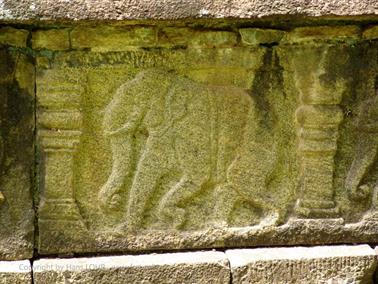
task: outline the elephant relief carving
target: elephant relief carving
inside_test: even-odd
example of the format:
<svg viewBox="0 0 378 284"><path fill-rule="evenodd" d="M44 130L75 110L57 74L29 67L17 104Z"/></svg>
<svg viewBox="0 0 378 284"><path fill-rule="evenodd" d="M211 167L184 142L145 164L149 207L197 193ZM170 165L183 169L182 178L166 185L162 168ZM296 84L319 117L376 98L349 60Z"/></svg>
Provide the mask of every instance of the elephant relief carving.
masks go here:
<svg viewBox="0 0 378 284"><path fill-rule="evenodd" d="M260 208L270 212L276 210L259 195L266 189L265 180L272 170L274 162L274 150L264 149L253 140L257 130L255 122L256 110L253 98L245 91L236 87L214 86L197 83L187 78L168 71L157 69L151 69L139 73L136 77L120 87L106 109L103 122L105 135L109 138L113 160L112 169L107 181L99 191L99 199L103 208L113 208L119 206L126 178L131 177L125 221L125 225L128 230L136 230L142 227L146 208L163 177L174 173L177 178L173 178L169 188L159 198L153 213L160 221L161 227L181 228L185 222L186 216L185 203L202 191L210 187L216 192L215 196L227 196L216 201L214 213L208 218L219 224L226 221L237 199L243 199ZM145 141L136 160L136 151L135 138L139 135L144 135Z"/></svg>
<svg viewBox="0 0 378 284"><path fill-rule="evenodd" d="M347 190L351 198L355 200L359 200L367 198L372 192L377 185L365 184L364 179L377 159L378 147L378 88L375 96L364 101L361 107L357 126L359 133L359 137L354 159L348 173L345 184Z"/></svg>

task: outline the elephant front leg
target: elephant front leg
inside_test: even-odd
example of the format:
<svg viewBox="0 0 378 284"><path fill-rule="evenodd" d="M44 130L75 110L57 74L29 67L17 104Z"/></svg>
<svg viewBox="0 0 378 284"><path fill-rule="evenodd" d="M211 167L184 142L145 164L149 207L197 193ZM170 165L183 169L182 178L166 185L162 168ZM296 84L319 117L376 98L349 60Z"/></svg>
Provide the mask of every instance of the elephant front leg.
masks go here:
<svg viewBox="0 0 378 284"><path fill-rule="evenodd" d="M130 170L130 166L132 153L131 140L131 136L124 137L126 136L115 136L111 137L111 147L113 155L113 161L112 170L110 175L106 183L102 187L98 195L101 207L107 210L112 210L119 207L122 201L121 194L122 189L126 179L129 174Z"/></svg>
<svg viewBox="0 0 378 284"><path fill-rule="evenodd" d="M345 186L347 191L350 195L352 199L356 200L360 200L368 197L371 191L371 189L366 185L361 185L361 183L368 171L375 161L377 157L378 145L378 133L366 133L362 135L360 144L358 145L357 152L353 161L345 182Z"/></svg>
<svg viewBox="0 0 378 284"><path fill-rule="evenodd" d="M135 231L142 228L148 202L150 202L161 176L165 174L165 161L162 160L163 154L160 155L151 150L146 150L143 155L137 167L136 173L133 181L130 193L127 212L126 225L128 230Z"/></svg>

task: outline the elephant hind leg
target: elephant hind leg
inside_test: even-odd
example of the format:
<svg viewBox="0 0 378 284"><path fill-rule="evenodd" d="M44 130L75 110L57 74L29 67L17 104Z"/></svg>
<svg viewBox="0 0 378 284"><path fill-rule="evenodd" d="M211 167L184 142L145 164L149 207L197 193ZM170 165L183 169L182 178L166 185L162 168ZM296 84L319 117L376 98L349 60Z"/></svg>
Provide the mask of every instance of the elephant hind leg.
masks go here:
<svg viewBox="0 0 378 284"><path fill-rule="evenodd" d="M182 227L185 222L186 216L186 212L184 208L180 208L180 203L186 202L202 189L202 185L209 179L205 176L197 177L197 178L184 175L179 182L168 191L162 198L158 207L158 213L161 219L165 223L170 223L174 228L178 228Z"/></svg>
<svg viewBox="0 0 378 284"><path fill-rule="evenodd" d="M219 186L214 190L216 202L214 210L210 222L212 226L219 227L228 227L230 224L230 218L235 206L235 205L240 198L233 186L229 183L226 183Z"/></svg>
<svg viewBox="0 0 378 284"><path fill-rule="evenodd" d="M267 226L274 226L283 224L286 220L285 221L286 216L280 212L277 208L268 201L258 197L254 197L256 198L245 200L248 202L255 208L259 209L263 211L263 218L260 222L259 225L264 227Z"/></svg>

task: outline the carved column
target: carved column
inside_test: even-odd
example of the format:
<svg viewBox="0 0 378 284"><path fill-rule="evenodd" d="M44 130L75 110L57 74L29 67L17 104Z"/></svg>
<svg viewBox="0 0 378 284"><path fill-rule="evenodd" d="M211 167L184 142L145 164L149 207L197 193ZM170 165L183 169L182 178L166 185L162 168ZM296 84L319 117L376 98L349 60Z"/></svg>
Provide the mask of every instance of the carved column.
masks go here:
<svg viewBox="0 0 378 284"><path fill-rule="evenodd" d="M334 158L337 150L338 128L343 118L342 110L339 106L345 87L343 78L336 78L339 75L333 73L329 51L334 47L329 45L309 46L299 46L294 60L296 85L300 93L300 105L296 112L296 118L298 125L298 151L300 162L299 198L296 205L296 212L298 216L308 218L328 218L337 217L339 213L338 207L334 200L334 188L333 184L334 168ZM329 78L335 78L332 82Z"/></svg>
<svg viewBox="0 0 378 284"><path fill-rule="evenodd" d="M75 198L74 186L74 156L81 136L81 127L80 98L82 91L78 80L67 81L64 73L69 71L61 71L49 70L40 77L37 83L37 99L38 107L37 118L39 128L38 132L39 144L43 163L41 169L41 198L39 210L39 240L40 252L47 250L51 253L56 248L68 247L78 242L70 242L74 239L80 239L80 235L86 232L86 227L78 208Z"/></svg>

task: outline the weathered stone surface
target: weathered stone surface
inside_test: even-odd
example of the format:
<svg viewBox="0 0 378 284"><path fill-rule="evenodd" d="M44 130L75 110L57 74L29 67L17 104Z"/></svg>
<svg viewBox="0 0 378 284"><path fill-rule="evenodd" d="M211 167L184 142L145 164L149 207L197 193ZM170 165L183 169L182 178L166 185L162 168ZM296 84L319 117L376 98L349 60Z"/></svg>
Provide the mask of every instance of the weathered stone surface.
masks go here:
<svg viewBox="0 0 378 284"><path fill-rule="evenodd" d="M32 34L32 45L33 49L38 49L61 50L66 50L70 48L69 30L67 29L53 29L49 30L43 30L37 31Z"/></svg>
<svg viewBox="0 0 378 284"><path fill-rule="evenodd" d="M33 137L34 125L34 117L33 113L35 96L34 91L35 81L33 61L30 57L18 51L5 48L0 48L0 71L1 75L0 82L0 260L26 259L32 257L34 237L34 213L31 194L34 162Z"/></svg>
<svg viewBox="0 0 378 284"><path fill-rule="evenodd" d="M29 34L29 32L25 30L12 28L10 27L4 27L0 28L0 45L6 45L18 47L26 47L27 38Z"/></svg>
<svg viewBox="0 0 378 284"><path fill-rule="evenodd" d="M234 47L238 45L238 36L236 32L222 31L203 31L190 28L176 27L165 27L158 30L158 46L171 47L192 47L196 48L200 47L205 48L205 47L212 48L221 48ZM282 32L273 30L255 29L241 29L242 39L244 43L251 45L256 45L260 43L269 43L278 39L282 38L283 34Z"/></svg>
<svg viewBox="0 0 378 284"><path fill-rule="evenodd" d="M337 27L323 26L320 27L304 27L296 28L291 32L286 34L285 40L292 43L322 41L326 40L331 41L345 41L358 40L360 36L361 32L358 26L341 26Z"/></svg>
<svg viewBox="0 0 378 284"><path fill-rule="evenodd" d="M93 51L120 51L127 50L131 47L139 46L144 47L154 46L156 43L156 32L155 28L151 28L139 27L135 28L125 27L116 27L106 26L102 28L79 27L78 26L71 32L71 37L72 47L76 49L90 48Z"/></svg>
<svg viewBox="0 0 378 284"><path fill-rule="evenodd" d="M158 45L161 46L161 45L166 46L187 46L188 44L191 40L195 33L196 32L192 29L184 27L178 27L172 26L174 27L166 27L159 29L158 34Z"/></svg>
<svg viewBox="0 0 378 284"><path fill-rule="evenodd" d="M323 16L343 16L378 15L378 9L375 0L348 0L344 1L332 0L327 1L323 0L300 1L296 0L260 0L256 1L240 0L234 0L225 2L220 0L187 0L183 1L171 0L162 2L157 0L132 1L92 0L80 0L70 1L68 6L66 0L22 0L18 1L8 0L1 0L0 5L0 13L1 19L10 20L49 20L56 19L77 20L92 19L96 20L157 19L179 19L211 17L216 18L258 18L279 15L298 15L318 17Z"/></svg>
<svg viewBox="0 0 378 284"><path fill-rule="evenodd" d="M224 253L218 252L187 252L189 253L156 254L133 256L100 257L90 258L58 259L42 259L35 262L33 266L34 280L34 284L55 283L96 283L100 284L115 283L207 283L222 283L226 284L230 283L230 273L228 261Z"/></svg>
<svg viewBox="0 0 378 284"><path fill-rule="evenodd" d="M191 44L195 46L208 47L212 48L217 47L232 47L236 45L237 43L237 36L236 34L232 32L222 31L211 31L207 32L206 31L202 32L199 32L195 33L191 39Z"/></svg>
<svg viewBox="0 0 378 284"><path fill-rule="evenodd" d="M377 90L378 50L376 41L361 38L361 31L356 26L338 27L308 27L285 32L285 41L263 39L264 45L246 45L228 30L209 30L201 28L143 27L144 31L156 31L154 46L138 46L139 38L134 38L128 43L129 35L135 35L142 27L99 26L74 30L70 35L83 43L69 51L39 54L37 64L37 113L41 184L39 212L39 250L40 254L104 251L110 251L301 244L373 242L378 238L377 187ZM115 37L115 46L107 41ZM192 45L200 37L200 44Z"/></svg>
<svg viewBox="0 0 378 284"><path fill-rule="evenodd" d="M378 38L378 26L373 26L367 29L363 32L363 38L373 40Z"/></svg>
<svg viewBox="0 0 378 284"><path fill-rule="evenodd" d="M269 44L273 43L277 43L281 40L285 33L284 31L268 29L246 28L244 29L240 29L239 32L241 36L242 42L247 45Z"/></svg>
<svg viewBox="0 0 378 284"><path fill-rule="evenodd" d="M232 277L232 283L255 283L257 284L274 283L278 284L291 283L358 283L364 284L372 283L373 278L373 274L377 265L377 259L374 250L365 244L358 246L332 246L306 247L280 248L247 249L231 250L225 251L230 262Z"/></svg>
<svg viewBox="0 0 378 284"><path fill-rule="evenodd" d="M0 261L0 284L10 284L8 283L17 284L31 284L32 282L32 277L31 266L30 261L26 260L24 261Z"/></svg>

